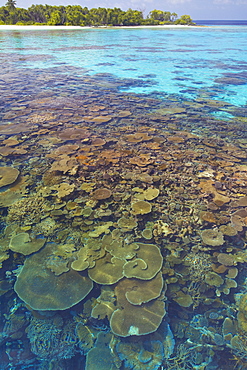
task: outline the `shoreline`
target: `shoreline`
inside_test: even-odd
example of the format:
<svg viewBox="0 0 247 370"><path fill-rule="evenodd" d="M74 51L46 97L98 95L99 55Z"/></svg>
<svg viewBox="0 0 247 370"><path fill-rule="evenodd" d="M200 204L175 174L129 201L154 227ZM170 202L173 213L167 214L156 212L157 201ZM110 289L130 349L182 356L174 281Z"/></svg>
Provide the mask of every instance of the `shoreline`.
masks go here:
<svg viewBox="0 0 247 370"><path fill-rule="evenodd" d="M146 28L144 29L151 28L198 28L205 27L207 26L189 25L154 25L126 26L63 26L35 25L0 25L0 31L3 30L77 30L82 29L80 30L89 29L124 29L135 28L133 29L140 28Z"/></svg>

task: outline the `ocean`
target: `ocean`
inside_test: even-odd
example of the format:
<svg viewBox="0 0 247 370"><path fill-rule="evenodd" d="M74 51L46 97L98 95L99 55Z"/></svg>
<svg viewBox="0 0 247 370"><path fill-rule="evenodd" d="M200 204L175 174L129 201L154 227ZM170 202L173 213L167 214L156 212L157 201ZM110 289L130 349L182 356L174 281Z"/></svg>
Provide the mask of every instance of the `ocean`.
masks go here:
<svg viewBox="0 0 247 370"><path fill-rule="evenodd" d="M162 29L153 27L149 28L110 29L62 30L36 30L32 32L27 30L13 31L9 30L1 31L1 38L2 58L6 57L9 63L17 65L20 69L35 70L45 70L52 67L62 72L72 68L90 76L98 74L109 74L112 78L129 79L128 87L123 82L122 91L147 94L157 92L173 94L190 99L197 99L202 95L207 94L214 99L221 99L235 105L241 105L246 104L246 77L244 72L246 61L246 26L218 27L206 28L166 28ZM222 45L223 39L228 41Z"/></svg>
<svg viewBox="0 0 247 370"><path fill-rule="evenodd" d="M247 20L193 20L197 25L212 26L246 26L247 24Z"/></svg>
<svg viewBox="0 0 247 370"><path fill-rule="evenodd" d="M218 370L245 369L247 361L247 286L246 273L247 251L247 66L246 21L235 21L195 21L200 27L61 28L0 28L0 213L0 369L151 370L194 369Z"/></svg>

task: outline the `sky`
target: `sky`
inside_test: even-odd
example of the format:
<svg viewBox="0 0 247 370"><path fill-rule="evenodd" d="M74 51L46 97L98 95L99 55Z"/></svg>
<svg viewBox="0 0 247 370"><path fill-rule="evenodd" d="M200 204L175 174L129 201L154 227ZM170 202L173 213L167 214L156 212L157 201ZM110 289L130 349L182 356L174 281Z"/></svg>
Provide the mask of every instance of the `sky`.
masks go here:
<svg viewBox="0 0 247 370"><path fill-rule="evenodd" d="M219 19L247 20L247 0L16 0L16 7L27 8L33 4L65 5L81 5L82 7L95 8L101 7L110 8L118 7L125 11L129 8L143 11L145 17L151 10L158 9L164 11L168 11L177 13L179 17L184 14L187 14L191 16L193 20L201 20L210 19L214 20ZM0 6L4 6L7 0L0 0Z"/></svg>

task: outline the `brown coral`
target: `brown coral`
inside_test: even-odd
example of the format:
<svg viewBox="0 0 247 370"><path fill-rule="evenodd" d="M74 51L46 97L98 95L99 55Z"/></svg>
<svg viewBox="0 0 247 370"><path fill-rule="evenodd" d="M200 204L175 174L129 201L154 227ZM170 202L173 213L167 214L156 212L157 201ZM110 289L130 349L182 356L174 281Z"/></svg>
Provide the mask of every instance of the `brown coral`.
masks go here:
<svg viewBox="0 0 247 370"><path fill-rule="evenodd" d="M91 143L91 145L96 147L105 145L106 143L106 141L104 139L100 138L92 138Z"/></svg>
<svg viewBox="0 0 247 370"><path fill-rule="evenodd" d="M136 258L133 259L125 263L124 268L123 266L124 271L124 275L129 278L135 277L139 279L148 280L152 279L160 270L162 266L163 260L160 250L157 246L152 244L136 243L140 248L136 251Z"/></svg>
<svg viewBox="0 0 247 370"><path fill-rule="evenodd" d="M225 241L222 232L217 230L218 229L206 229L201 232L201 236L204 243L206 244L214 247L223 245Z"/></svg>
<svg viewBox="0 0 247 370"><path fill-rule="evenodd" d="M7 217L7 222L12 224L12 222L20 224L21 226L26 225L30 225L39 222L42 216L46 213L46 209L48 206L48 202L43 198L39 196L36 195L32 196L26 197L17 201L10 206Z"/></svg>
<svg viewBox="0 0 247 370"><path fill-rule="evenodd" d="M11 167L0 167L0 187L2 187L6 186L15 182L18 177L20 172L19 171L18 169Z"/></svg>
<svg viewBox="0 0 247 370"><path fill-rule="evenodd" d="M109 189L105 188L98 188L100 189L96 189L93 193L93 198L97 200L103 200L111 197L112 193L113 192Z"/></svg>
<svg viewBox="0 0 247 370"><path fill-rule="evenodd" d="M87 138L90 136L90 132L86 130L83 128L76 128L72 127L74 128L69 128L65 129L60 132L59 133L59 138L63 139L64 140L83 139Z"/></svg>

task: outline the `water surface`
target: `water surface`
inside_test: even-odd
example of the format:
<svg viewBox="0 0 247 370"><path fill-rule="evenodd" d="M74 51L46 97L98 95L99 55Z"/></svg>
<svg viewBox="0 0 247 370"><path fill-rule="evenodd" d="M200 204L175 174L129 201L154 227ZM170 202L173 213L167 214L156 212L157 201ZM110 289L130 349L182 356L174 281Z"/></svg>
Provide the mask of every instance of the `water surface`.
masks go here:
<svg viewBox="0 0 247 370"><path fill-rule="evenodd" d="M0 30L0 91L0 213L0 369L9 369L152 370L192 369L229 370L229 364L237 369L246 369L247 355L246 303L247 221L246 55L246 27L233 27L93 29L67 30Z"/></svg>
<svg viewBox="0 0 247 370"><path fill-rule="evenodd" d="M99 29L51 31L47 30L25 31L0 31L2 56L10 52L18 61L18 66L25 68L46 68L71 66L84 69L90 76L99 73L109 73L119 78L130 78L140 81L140 85L129 86L127 90L137 93L148 93L156 91L171 94L178 94L184 97L194 99L206 94L214 99L220 99L236 105L246 105L246 57L247 53L246 46L246 26L241 27L227 26L229 27L186 28L157 28Z"/></svg>

